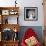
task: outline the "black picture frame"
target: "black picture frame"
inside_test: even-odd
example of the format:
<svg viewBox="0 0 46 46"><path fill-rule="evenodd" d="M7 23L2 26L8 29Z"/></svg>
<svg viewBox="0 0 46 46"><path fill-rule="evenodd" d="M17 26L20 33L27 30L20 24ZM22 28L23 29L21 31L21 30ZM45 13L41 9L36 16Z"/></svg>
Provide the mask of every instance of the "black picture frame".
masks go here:
<svg viewBox="0 0 46 46"><path fill-rule="evenodd" d="M36 7L24 7L24 20L27 21L37 21L38 19L38 8Z"/></svg>

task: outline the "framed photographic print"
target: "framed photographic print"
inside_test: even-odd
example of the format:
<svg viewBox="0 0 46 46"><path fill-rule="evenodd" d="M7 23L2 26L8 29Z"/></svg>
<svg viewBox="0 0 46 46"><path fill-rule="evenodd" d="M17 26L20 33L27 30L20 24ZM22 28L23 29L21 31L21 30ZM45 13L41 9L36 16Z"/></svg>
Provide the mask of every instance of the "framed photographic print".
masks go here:
<svg viewBox="0 0 46 46"><path fill-rule="evenodd" d="M36 7L24 7L24 20L31 21L37 21L38 19L38 8Z"/></svg>
<svg viewBox="0 0 46 46"><path fill-rule="evenodd" d="M9 10L2 10L2 15L9 15Z"/></svg>
<svg viewBox="0 0 46 46"><path fill-rule="evenodd" d="M10 10L9 13L11 15L16 15L18 12L15 10Z"/></svg>

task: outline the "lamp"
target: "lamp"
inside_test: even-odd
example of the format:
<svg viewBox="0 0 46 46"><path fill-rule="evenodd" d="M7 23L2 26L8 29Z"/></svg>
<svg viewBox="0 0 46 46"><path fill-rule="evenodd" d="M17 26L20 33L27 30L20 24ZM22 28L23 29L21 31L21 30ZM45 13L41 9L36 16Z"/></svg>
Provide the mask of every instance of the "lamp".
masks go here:
<svg viewBox="0 0 46 46"><path fill-rule="evenodd" d="M14 32L17 32L16 28L15 27Z"/></svg>

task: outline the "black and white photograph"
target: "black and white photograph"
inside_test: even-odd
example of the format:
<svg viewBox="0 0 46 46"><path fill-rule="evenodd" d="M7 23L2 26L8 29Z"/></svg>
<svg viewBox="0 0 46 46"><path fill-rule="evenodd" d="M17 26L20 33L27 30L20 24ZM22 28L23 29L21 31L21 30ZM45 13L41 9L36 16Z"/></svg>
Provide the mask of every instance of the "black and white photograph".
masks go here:
<svg viewBox="0 0 46 46"><path fill-rule="evenodd" d="M36 7L24 7L24 19L28 21L30 20L31 21L37 21L38 19L38 8Z"/></svg>

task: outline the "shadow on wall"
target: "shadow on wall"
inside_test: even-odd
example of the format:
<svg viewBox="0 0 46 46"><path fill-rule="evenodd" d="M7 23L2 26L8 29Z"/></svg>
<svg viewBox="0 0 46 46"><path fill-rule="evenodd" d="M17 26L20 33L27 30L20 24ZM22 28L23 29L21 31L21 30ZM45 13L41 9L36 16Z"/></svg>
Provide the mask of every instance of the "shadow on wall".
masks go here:
<svg viewBox="0 0 46 46"><path fill-rule="evenodd" d="M21 26L20 28L19 35L20 43L22 39L25 32L28 28L31 28L35 31L40 42L43 43L43 36L41 35L43 35L42 31L43 33L42 26Z"/></svg>

